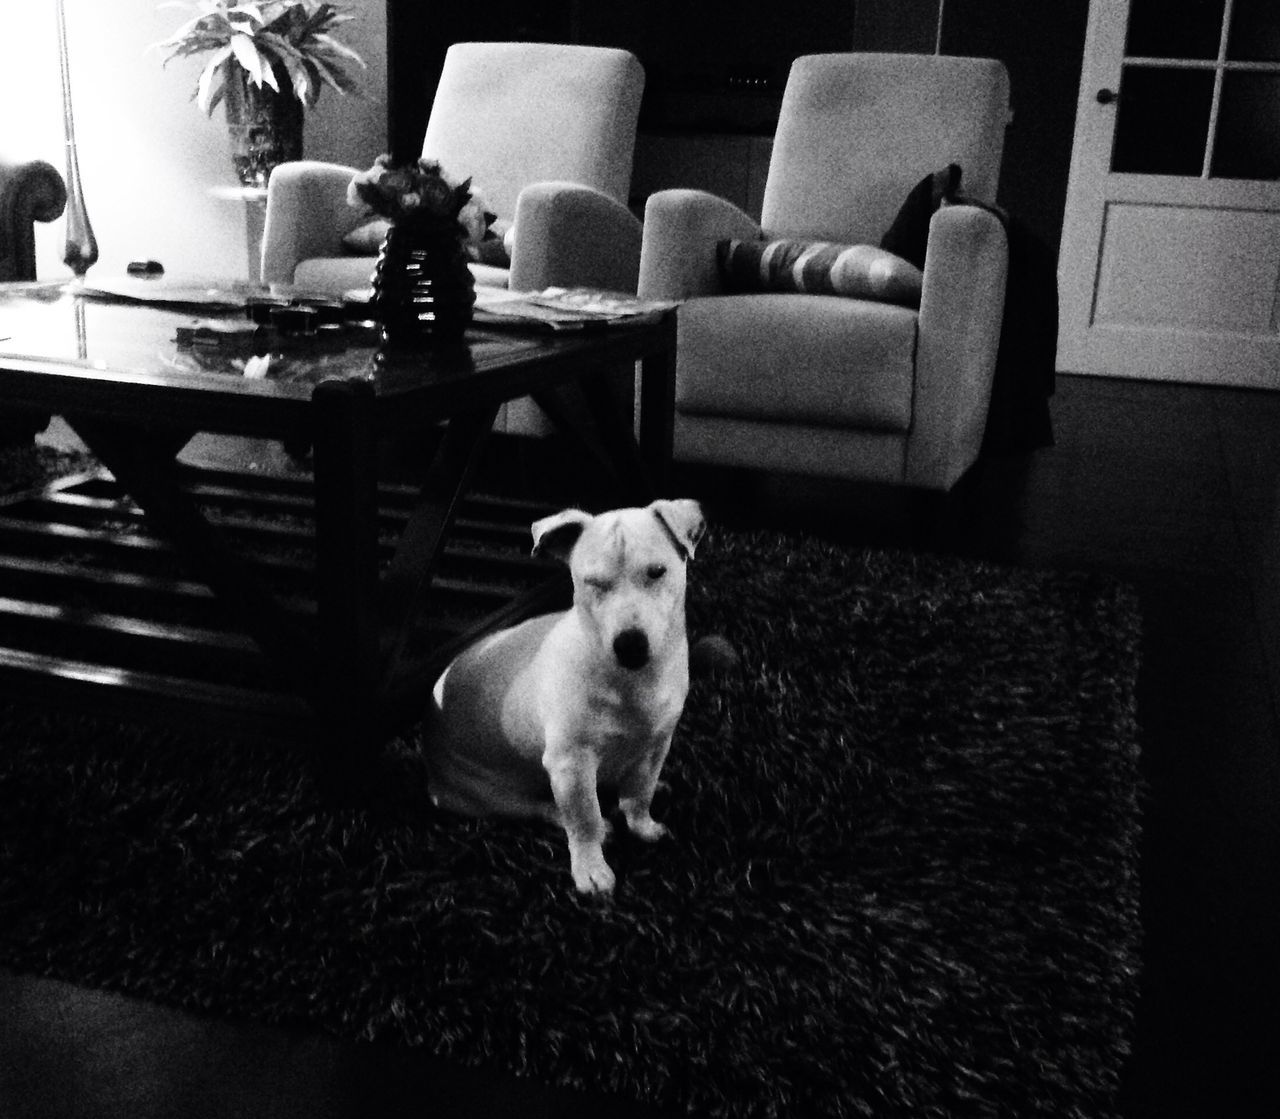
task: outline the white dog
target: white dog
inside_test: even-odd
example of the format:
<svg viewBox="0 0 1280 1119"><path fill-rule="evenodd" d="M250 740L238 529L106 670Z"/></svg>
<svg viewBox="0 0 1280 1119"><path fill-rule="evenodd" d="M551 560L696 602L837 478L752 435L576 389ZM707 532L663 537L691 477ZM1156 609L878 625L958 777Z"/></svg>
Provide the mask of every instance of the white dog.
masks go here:
<svg viewBox="0 0 1280 1119"><path fill-rule="evenodd" d="M537 816L560 823L567 835L572 877L581 892L609 893L616 879L602 852L606 833L597 788L614 789L629 831L644 840L656 841L666 830L650 816L651 800L690 686L685 617L686 566L706 526L698 503L685 499L592 515L573 508L533 523L534 554L548 552L569 562L575 602L567 612L537 617L487 637L460 655L434 684L435 711L426 737L431 796L438 806L470 815Z"/></svg>

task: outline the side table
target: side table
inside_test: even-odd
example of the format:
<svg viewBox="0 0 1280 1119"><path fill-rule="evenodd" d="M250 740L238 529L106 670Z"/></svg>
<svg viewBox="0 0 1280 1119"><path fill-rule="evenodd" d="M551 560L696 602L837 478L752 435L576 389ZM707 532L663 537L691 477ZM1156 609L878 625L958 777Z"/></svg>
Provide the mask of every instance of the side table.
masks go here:
<svg viewBox="0 0 1280 1119"><path fill-rule="evenodd" d="M248 268L246 277L255 283L260 277L262 239L264 230L267 196L267 188L253 187L235 187L219 186L210 189L209 194L218 200L242 203L245 213L245 237Z"/></svg>

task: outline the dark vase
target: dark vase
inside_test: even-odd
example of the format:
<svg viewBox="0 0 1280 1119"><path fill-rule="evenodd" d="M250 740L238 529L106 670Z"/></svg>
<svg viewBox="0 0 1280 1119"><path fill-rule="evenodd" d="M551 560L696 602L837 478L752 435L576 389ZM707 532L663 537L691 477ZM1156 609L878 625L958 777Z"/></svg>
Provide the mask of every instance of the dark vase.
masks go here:
<svg viewBox="0 0 1280 1119"><path fill-rule="evenodd" d="M226 79L225 111L231 142L233 164L241 186L265 189L272 170L281 163L302 159L304 114L302 102L298 99L287 76L277 75L279 90L253 84L242 69Z"/></svg>
<svg viewBox="0 0 1280 1119"><path fill-rule="evenodd" d="M461 338L471 321L475 298L474 283L463 244L462 231L455 220L430 219L393 221L378 254L372 278L371 314L382 327L383 341L389 345L418 345L432 340L455 341Z"/></svg>

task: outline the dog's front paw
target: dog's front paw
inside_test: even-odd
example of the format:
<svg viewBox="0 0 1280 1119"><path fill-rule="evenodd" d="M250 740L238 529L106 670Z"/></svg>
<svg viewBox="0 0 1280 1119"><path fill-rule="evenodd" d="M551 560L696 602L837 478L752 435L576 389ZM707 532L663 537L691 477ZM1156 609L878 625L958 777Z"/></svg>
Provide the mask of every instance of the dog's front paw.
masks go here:
<svg viewBox="0 0 1280 1119"><path fill-rule="evenodd" d="M571 853L571 872L578 892L589 894L608 894L613 891L616 879L614 873L606 861L601 850L597 848L593 850Z"/></svg>

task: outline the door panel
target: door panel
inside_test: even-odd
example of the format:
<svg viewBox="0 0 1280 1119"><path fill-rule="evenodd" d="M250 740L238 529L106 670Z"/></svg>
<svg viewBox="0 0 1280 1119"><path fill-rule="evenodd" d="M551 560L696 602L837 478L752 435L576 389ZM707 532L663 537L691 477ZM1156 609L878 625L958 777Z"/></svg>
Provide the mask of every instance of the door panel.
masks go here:
<svg viewBox="0 0 1280 1119"><path fill-rule="evenodd" d="M1275 299L1271 295L1280 276L1280 213L1120 203L1109 207L1105 221L1097 301L1093 318L1098 325L1208 330L1249 334L1269 334L1274 328ZM1215 267L1211 262L1223 257L1237 262L1232 267Z"/></svg>
<svg viewBox="0 0 1280 1119"><path fill-rule="evenodd" d="M1270 0L1092 0L1059 270L1062 306L1058 367L1077 372L1280 388L1280 126L1280 4Z"/></svg>

